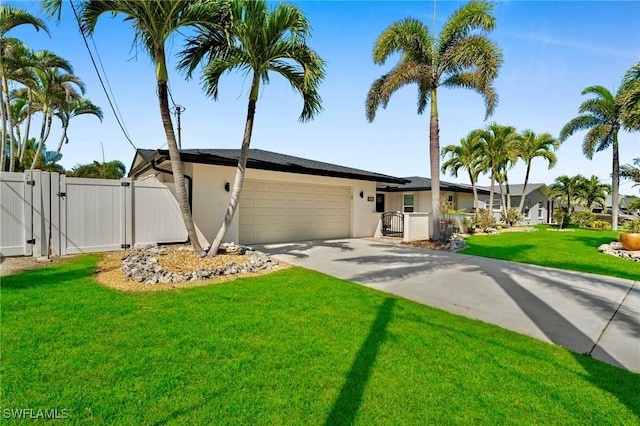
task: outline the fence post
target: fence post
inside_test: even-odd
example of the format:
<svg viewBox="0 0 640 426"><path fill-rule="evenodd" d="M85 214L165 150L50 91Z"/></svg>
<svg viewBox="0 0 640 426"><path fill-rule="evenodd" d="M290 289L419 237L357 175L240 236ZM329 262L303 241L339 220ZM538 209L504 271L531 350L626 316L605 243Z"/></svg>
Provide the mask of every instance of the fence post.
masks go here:
<svg viewBox="0 0 640 426"><path fill-rule="evenodd" d="M28 240L34 239L33 230L33 187L30 182L32 181L32 176L30 171L24 172L23 199L23 212L24 234L24 256L33 256L33 245Z"/></svg>
<svg viewBox="0 0 640 426"><path fill-rule="evenodd" d="M60 201L61 197L60 180L60 174L54 171L51 175L51 217L50 215L51 223L51 255L55 256L59 256L61 253L60 211Z"/></svg>
<svg viewBox="0 0 640 426"><path fill-rule="evenodd" d="M43 224L44 220L43 215L42 184L41 175L41 170L34 170L31 174L32 196L33 215L32 220L32 245L33 249L32 256L37 258L42 256L42 252Z"/></svg>
<svg viewBox="0 0 640 426"><path fill-rule="evenodd" d="M132 216L133 212L132 204L133 200L133 189L132 180L129 178L123 178L120 180L122 192L122 209L121 244L121 248L127 248L133 246L133 230L132 226L133 220Z"/></svg>
<svg viewBox="0 0 640 426"><path fill-rule="evenodd" d="M51 219L51 175L47 172L40 172L41 183L40 188L41 189L42 205L42 230L40 242L36 241L36 244L40 245L41 256L49 257L49 251Z"/></svg>
<svg viewBox="0 0 640 426"><path fill-rule="evenodd" d="M65 194L58 197L59 209L59 233L60 255L67 255L67 195L66 197L67 187L67 178L66 174L61 174L59 182L59 190L60 194Z"/></svg>

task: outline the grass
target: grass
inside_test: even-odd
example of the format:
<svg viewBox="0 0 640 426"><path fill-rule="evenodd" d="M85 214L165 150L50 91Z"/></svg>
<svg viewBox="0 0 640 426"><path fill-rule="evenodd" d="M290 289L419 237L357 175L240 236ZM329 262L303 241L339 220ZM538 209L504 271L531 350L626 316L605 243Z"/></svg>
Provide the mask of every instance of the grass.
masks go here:
<svg viewBox="0 0 640 426"><path fill-rule="evenodd" d="M91 279L97 256L83 256L67 262L3 278L1 285L2 378L1 393L2 408L68 409L70 423L147 424L435 424L638 424L640 418L640 376L585 356L494 326L447 313L314 272L298 268L212 286L166 292L124 293L104 288Z"/></svg>
<svg viewBox="0 0 640 426"><path fill-rule="evenodd" d="M635 280L640 276L640 262L635 262L604 254L597 251L597 246L619 239L619 231L572 228L566 232L551 232L546 230L553 229L545 225L535 225L539 232L508 232L492 235L476 235L465 238L469 248L462 251L460 253L569 270L605 275Z"/></svg>

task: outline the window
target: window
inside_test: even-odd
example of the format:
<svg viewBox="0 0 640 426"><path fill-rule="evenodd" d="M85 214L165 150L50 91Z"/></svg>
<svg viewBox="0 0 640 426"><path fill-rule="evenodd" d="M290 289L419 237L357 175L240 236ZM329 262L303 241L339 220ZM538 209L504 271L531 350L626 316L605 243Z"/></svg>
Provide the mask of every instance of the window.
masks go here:
<svg viewBox="0 0 640 426"><path fill-rule="evenodd" d="M414 212L414 195L412 194L404 194L403 197L403 212L407 213L411 213Z"/></svg>
<svg viewBox="0 0 640 426"><path fill-rule="evenodd" d="M524 207L525 211L525 216L526 218L530 218L530 199L525 199L525 203Z"/></svg>
<svg viewBox="0 0 640 426"><path fill-rule="evenodd" d="M538 219L543 219L543 201L539 201L538 206Z"/></svg>
<svg viewBox="0 0 640 426"><path fill-rule="evenodd" d="M446 202L450 204L453 204L454 200L454 198L452 194L448 194L446 198Z"/></svg>
<svg viewBox="0 0 640 426"><path fill-rule="evenodd" d="M376 194L376 212L381 213L385 211L385 195L383 194Z"/></svg>

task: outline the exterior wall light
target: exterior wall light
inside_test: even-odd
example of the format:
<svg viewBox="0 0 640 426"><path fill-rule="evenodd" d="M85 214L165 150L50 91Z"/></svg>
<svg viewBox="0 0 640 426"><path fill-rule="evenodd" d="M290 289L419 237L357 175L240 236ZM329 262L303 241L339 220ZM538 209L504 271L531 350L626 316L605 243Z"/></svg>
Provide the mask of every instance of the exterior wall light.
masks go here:
<svg viewBox="0 0 640 426"><path fill-rule="evenodd" d="M230 191L230 183L228 182L226 182L224 186L225 191L228 192Z"/></svg>
<svg viewBox="0 0 640 426"><path fill-rule="evenodd" d="M364 194L363 191L359 191L361 192L359 194L360 198L364 198Z"/></svg>

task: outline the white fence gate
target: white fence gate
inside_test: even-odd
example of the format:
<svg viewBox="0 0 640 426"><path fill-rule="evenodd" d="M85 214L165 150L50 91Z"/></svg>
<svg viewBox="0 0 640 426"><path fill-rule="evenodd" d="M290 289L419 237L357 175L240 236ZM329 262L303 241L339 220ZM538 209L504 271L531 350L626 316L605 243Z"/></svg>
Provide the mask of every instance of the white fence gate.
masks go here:
<svg viewBox="0 0 640 426"><path fill-rule="evenodd" d="M137 244L183 242L187 240L187 235L177 202L166 185L157 181L147 181L71 178L55 173L35 171L31 173L0 173L0 256L26 255L35 257L118 250Z"/></svg>

